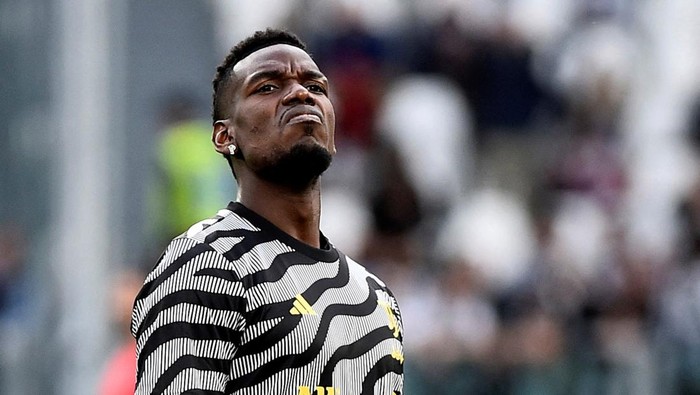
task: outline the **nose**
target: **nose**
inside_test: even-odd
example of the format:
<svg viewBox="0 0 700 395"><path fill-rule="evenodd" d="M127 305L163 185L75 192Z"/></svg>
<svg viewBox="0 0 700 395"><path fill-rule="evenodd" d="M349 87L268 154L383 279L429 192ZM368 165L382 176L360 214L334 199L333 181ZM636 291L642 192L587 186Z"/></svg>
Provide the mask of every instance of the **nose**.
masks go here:
<svg viewBox="0 0 700 395"><path fill-rule="evenodd" d="M312 105L315 104L315 100L312 94L308 90L308 89L301 84L297 83L294 83L285 97L284 96L283 103L286 104L300 104L298 103L308 104Z"/></svg>

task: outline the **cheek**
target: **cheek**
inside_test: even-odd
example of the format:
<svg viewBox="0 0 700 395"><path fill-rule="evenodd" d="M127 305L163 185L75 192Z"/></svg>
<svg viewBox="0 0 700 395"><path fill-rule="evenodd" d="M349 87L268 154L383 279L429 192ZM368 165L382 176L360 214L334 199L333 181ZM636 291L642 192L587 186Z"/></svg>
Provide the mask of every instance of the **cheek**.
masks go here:
<svg viewBox="0 0 700 395"><path fill-rule="evenodd" d="M262 105L251 105L240 108L236 115L234 123L235 127L243 133L255 133L268 126L273 120L275 116L274 112L269 111Z"/></svg>
<svg viewBox="0 0 700 395"><path fill-rule="evenodd" d="M329 143L329 148L331 149L331 153L335 154L336 150L335 149L335 145L334 141L335 131L336 124L335 115L331 107L331 111L328 113L327 117L328 121Z"/></svg>
<svg viewBox="0 0 700 395"><path fill-rule="evenodd" d="M282 155L283 151L280 146L267 144L259 140L251 140L246 151L244 151L246 166L255 171L268 167L277 162Z"/></svg>
<svg viewBox="0 0 700 395"><path fill-rule="evenodd" d="M274 126L274 114L271 114L260 106L249 106L240 108L233 121L233 127L237 142L243 153L257 150L269 143L269 136Z"/></svg>
<svg viewBox="0 0 700 395"><path fill-rule="evenodd" d="M328 124L330 132L334 132L335 130L336 121L334 109L331 107L329 111L327 111L327 119L329 120Z"/></svg>
<svg viewBox="0 0 700 395"><path fill-rule="evenodd" d="M245 132L245 138L242 144L245 150L248 155L249 159L260 158L265 161L269 156L273 156L274 153L280 149L256 126L255 126Z"/></svg>

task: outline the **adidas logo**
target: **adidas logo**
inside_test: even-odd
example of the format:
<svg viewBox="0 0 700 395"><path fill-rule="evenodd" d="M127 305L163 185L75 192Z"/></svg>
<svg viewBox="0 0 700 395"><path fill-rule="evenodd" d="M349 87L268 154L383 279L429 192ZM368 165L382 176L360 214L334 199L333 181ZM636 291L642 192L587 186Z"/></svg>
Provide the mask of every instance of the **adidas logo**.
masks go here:
<svg viewBox="0 0 700 395"><path fill-rule="evenodd" d="M305 299L301 294L297 294L293 303L293 307L289 310L292 315L317 315L317 314L309 303Z"/></svg>

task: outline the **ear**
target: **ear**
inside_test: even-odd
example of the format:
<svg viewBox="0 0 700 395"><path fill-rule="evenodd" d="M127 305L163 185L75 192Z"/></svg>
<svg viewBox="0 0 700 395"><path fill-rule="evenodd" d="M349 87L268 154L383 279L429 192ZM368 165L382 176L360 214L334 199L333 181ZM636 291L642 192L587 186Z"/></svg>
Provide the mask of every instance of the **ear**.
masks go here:
<svg viewBox="0 0 700 395"><path fill-rule="evenodd" d="M235 135L228 119L226 120L219 120L214 122L213 127L212 137L212 141L215 147L216 151L227 156L229 153L228 145L235 144Z"/></svg>

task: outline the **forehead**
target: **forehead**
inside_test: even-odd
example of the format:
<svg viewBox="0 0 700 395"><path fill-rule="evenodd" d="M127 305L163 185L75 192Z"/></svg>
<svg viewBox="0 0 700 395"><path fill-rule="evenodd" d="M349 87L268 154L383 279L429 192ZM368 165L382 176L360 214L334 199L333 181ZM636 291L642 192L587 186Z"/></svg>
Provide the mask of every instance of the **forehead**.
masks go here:
<svg viewBox="0 0 700 395"><path fill-rule="evenodd" d="M236 64L233 69L234 74L240 78L244 79L253 73L264 70L278 70L305 71L309 70L318 71L318 66L305 51L297 47L286 44L277 44L257 50L243 59Z"/></svg>

